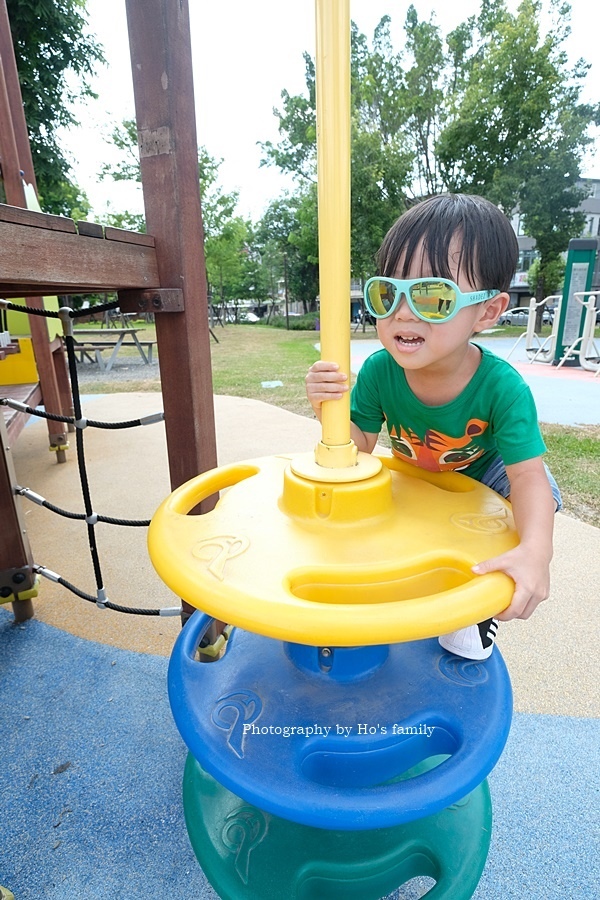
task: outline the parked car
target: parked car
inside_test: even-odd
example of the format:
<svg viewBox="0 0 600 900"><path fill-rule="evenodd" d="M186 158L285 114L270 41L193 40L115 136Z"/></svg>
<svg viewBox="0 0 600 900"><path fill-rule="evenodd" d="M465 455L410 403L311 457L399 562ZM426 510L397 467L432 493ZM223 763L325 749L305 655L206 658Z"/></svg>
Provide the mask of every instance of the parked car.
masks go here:
<svg viewBox="0 0 600 900"><path fill-rule="evenodd" d="M515 308L507 310L499 317L498 324L503 325L518 325L524 327L528 324L529 308L522 308ZM542 324L552 324L553 320L553 311L546 308L543 312Z"/></svg>

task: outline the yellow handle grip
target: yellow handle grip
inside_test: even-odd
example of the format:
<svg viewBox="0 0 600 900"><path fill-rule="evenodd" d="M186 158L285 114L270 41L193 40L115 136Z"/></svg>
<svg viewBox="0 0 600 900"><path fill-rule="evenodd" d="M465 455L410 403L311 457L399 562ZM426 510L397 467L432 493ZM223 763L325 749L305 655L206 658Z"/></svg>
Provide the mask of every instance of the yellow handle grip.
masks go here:
<svg viewBox="0 0 600 900"><path fill-rule="evenodd" d="M256 466L241 463L222 467L203 473L187 482L172 492L163 505L163 509L185 516L203 500L256 474L261 470Z"/></svg>

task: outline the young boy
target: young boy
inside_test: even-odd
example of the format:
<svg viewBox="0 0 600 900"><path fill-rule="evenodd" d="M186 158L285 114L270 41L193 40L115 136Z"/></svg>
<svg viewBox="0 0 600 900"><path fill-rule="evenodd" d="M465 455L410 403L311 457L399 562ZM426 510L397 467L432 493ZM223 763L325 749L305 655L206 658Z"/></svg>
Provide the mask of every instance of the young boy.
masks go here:
<svg viewBox="0 0 600 900"><path fill-rule="evenodd" d="M501 570L516 582L512 602L498 619L528 618L548 595L554 512L561 507L560 492L541 458L546 449L538 425L535 405L527 384L510 364L470 340L473 335L493 326L509 304L509 285L517 264L518 244L509 222L496 206L478 196L448 194L433 197L416 205L399 218L387 234L377 257L380 275L365 284L365 307L377 320L377 333L383 347L364 362L351 396L351 436L360 451L373 452L383 421L387 424L394 455L430 471L460 471L484 483L511 501L520 545L473 568L476 575ZM469 659L487 659L493 650L498 621L492 619L439 638L443 648ZM319 419L323 401L339 399L348 388L348 378L333 362L319 361L311 367L306 378L307 397Z"/></svg>

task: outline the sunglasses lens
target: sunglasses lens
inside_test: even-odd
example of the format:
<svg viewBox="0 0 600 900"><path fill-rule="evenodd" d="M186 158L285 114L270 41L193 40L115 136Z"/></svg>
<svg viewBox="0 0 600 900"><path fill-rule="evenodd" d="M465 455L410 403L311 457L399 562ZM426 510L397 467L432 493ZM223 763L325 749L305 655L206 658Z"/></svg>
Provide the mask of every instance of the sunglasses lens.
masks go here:
<svg viewBox="0 0 600 900"><path fill-rule="evenodd" d="M431 279L422 281L413 285L410 290L411 300L419 314L428 319L435 321L444 320L452 314L456 305L456 291L451 285L445 282Z"/></svg>
<svg viewBox="0 0 600 900"><path fill-rule="evenodd" d="M393 284L385 279L374 279L368 287L366 295L367 304L370 312L377 316L386 316L392 308L394 302L396 290Z"/></svg>

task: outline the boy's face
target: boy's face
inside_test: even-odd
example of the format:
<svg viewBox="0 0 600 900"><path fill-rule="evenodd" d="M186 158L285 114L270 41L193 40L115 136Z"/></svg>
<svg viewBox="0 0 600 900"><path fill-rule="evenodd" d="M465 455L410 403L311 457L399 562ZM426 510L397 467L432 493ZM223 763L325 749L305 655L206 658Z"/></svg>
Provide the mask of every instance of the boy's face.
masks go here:
<svg viewBox="0 0 600 900"><path fill-rule="evenodd" d="M416 370L431 366L435 368L438 364L451 366L466 350L472 335L492 326L507 306L509 299L508 294L503 293L489 301L463 308L448 322L428 323L415 316L404 299L391 315L377 321L378 336L383 346L403 368ZM393 277L412 279L428 276L440 276L439 272L432 271L430 264L421 251L417 250L408 272L402 275L402 259ZM481 290L481 285L473 283L463 274L458 272L459 244L454 242L450 245L449 266L452 279L463 292Z"/></svg>

